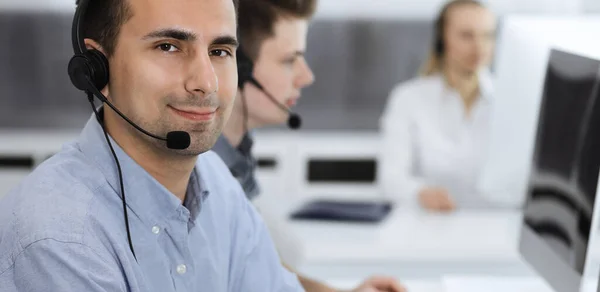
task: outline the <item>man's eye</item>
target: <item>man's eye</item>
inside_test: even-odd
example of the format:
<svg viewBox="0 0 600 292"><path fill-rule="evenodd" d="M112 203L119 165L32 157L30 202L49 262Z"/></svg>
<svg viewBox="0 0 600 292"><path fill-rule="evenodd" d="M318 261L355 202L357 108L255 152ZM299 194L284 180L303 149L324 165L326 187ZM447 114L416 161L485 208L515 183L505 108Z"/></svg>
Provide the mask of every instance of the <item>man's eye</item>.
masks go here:
<svg viewBox="0 0 600 292"><path fill-rule="evenodd" d="M295 56L293 57L291 57L283 60L283 64L290 66L292 66L295 62L297 59L297 57Z"/></svg>
<svg viewBox="0 0 600 292"><path fill-rule="evenodd" d="M211 55L221 57L226 57L231 55L228 51L219 49L216 49L211 51Z"/></svg>
<svg viewBox="0 0 600 292"><path fill-rule="evenodd" d="M174 45L166 43L162 44L161 43L158 47L161 51L168 52L173 52L177 50L177 46L176 48Z"/></svg>

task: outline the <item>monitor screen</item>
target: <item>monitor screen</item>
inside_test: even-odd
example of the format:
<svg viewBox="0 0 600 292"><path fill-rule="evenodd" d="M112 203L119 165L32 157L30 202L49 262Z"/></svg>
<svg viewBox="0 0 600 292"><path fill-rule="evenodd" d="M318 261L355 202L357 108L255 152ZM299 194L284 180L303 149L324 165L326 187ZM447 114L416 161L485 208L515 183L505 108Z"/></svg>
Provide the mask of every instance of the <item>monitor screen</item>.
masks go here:
<svg viewBox="0 0 600 292"><path fill-rule="evenodd" d="M600 164L600 124L599 77L600 61L567 52L554 49L550 54L543 90L534 150L527 188L527 196L524 207L524 222L521 235L520 248L521 253L528 263L558 291L579 291L585 267L593 215Z"/></svg>
<svg viewBox="0 0 600 292"><path fill-rule="evenodd" d="M510 206L523 207L528 180L528 174L534 150L535 138L546 70L551 48L558 48L562 50L596 58L600 58L600 38L593 38L600 30L600 17L523 15L507 15L502 21L498 41L496 62L494 76L494 103L490 115L489 140L479 183L479 190L487 199Z"/></svg>

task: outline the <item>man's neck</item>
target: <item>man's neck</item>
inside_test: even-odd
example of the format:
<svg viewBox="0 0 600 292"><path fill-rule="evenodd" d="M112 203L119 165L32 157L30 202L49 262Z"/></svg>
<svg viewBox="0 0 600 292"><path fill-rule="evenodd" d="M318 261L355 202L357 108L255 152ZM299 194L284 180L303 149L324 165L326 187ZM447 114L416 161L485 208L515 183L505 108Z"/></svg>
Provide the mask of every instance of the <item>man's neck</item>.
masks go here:
<svg viewBox="0 0 600 292"><path fill-rule="evenodd" d="M458 91L465 105L467 112L469 112L474 104L479 94L480 89L479 84L479 78L477 72L468 72L457 70L453 70L449 69L444 71L445 79L448 85Z"/></svg>
<svg viewBox="0 0 600 292"><path fill-rule="evenodd" d="M245 124L242 103L241 105L241 100L242 96L238 93L235 103L233 107L232 112L228 120L223 129L222 133L229 143L235 148L239 146L247 130L248 130L253 126L248 122L247 126L249 129L245 129ZM249 120L248 116L245 118Z"/></svg>
<svg viewBox="0 0 600 292"><path fill-rule="evenodd" d="M185 198L190 177L196 162L197 156L181 156L175 155L166 151L162 151L149 144L147 140L140 138L140 133L124 121L113 112L105 107L104 120L108 132L124 151L128 155L155 179L183 202Z"/></svg>

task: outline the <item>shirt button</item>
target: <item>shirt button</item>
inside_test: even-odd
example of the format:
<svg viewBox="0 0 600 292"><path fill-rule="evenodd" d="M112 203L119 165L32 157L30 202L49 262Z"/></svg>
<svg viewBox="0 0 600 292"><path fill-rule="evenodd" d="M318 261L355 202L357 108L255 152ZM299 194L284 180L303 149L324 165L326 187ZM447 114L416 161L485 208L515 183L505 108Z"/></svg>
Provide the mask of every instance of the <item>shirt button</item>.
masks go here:
<svg viewBox="0 0 600 292"><path fill-rule="evenodd" d="M186 265L182 264L180 265L178 265L176 270L178 274L185 274L187 270L187 269Z"/></svg>
<svg viewBox="0 0 600 292"><path fill-rule="evenodd" d="M153 226L152 229L152 233L157 234L159 234L160 230L161 229L157 226Z"/></svg>

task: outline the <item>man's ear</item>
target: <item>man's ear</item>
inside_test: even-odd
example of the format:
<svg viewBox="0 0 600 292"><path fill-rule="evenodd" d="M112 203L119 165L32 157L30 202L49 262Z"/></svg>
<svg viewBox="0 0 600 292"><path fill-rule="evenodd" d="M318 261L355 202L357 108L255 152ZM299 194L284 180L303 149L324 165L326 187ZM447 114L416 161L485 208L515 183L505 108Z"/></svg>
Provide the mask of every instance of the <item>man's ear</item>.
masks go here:
<svg viewBox="0 0 600 292"><path fill-rule="evenodd" d="M86 38L84 41L85 45L88 50L93 49L100 51L104 56L107 56L105 51L99 43L91 39ZM109 98L110 92L109 87L110 83L102 89L100 91L105 97Z"/></svg>
<svg viewBox="0 0 600 292"><path fill-rule="evenodd" d="M102 47L99 43L91 39L87 38L85 38L84 41L84 43L87 49L93 49L97 50L101 52L106 56L106 53Z"/></svg>

